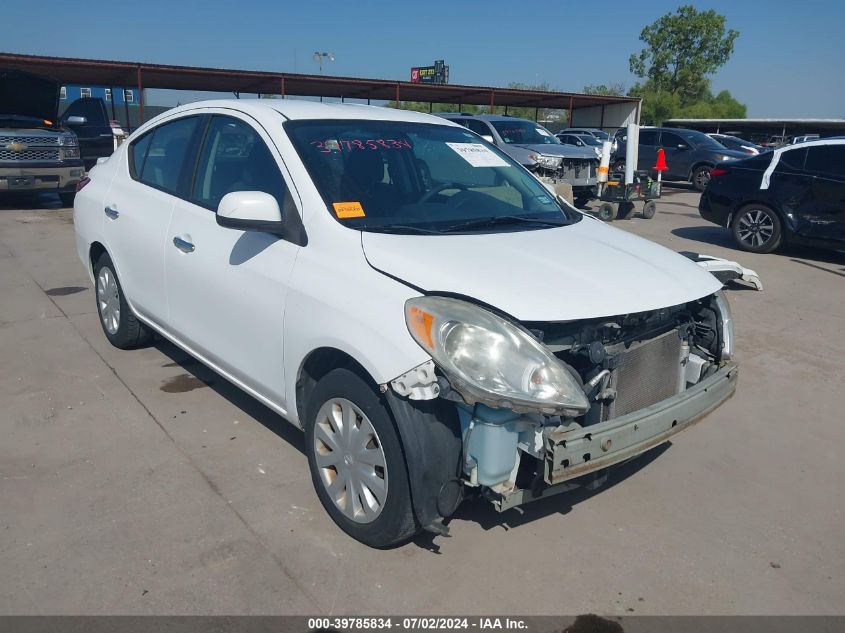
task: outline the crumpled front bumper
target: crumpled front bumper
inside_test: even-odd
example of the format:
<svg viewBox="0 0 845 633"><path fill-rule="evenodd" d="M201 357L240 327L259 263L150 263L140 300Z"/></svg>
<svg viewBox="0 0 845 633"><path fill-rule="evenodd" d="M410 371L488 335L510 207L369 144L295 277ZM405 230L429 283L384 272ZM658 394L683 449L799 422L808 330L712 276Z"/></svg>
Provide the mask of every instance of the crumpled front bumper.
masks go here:
<svg viewBox="0 0 845 633"><path fill-rule="evenodd" d="M518 490L493 502L500 511L540 498L576 488L569 480L600 470L627 460L663 443L701 419L734 394L738 375L738 366L728 362L714 374L676 395L648 407L602 423L570 430L561 428L550 432L545 438L544 480L547 486L536 491Z"/></svg>

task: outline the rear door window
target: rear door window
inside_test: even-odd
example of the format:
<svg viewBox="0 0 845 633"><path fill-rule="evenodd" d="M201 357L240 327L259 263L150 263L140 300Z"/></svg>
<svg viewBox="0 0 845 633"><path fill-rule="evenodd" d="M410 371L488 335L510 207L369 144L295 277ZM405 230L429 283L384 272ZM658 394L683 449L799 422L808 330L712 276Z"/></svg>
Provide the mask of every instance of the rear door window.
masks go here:
<svg viewBox="0 0 845 633"><path fill-rule="evenodd" d="M486 123L478 120L468 119L464 124L467 128L480 135L485 136L492 136L492 132Z"/></svg>
<svg viewBox="0 0 845 633"><path fill-rule="evenodd" d="M657 131L651 130L641 130L639 136L639 145L657 146L657 138L658 134Z"/></svg>
<svg viewBox="0 0 845 633"><path fill-rule="evenodd" d="M789 171L803 170L807 151L805 148L786 151L781 154L778 166L778 171L784 170Z"/></svg>
<svg viewBox="0 0 845 633"><path fill-rule="evenodd" d="M824 145L807 148L807 155L805 165L805 169L809 171L841 178L845 177L845 145Z"/></svg>
<svg viewBox="0 0 845 633"><path fill-rule="evenodd" d="M130 148L131 163L130 167L134 169L133 177L150 186L171 193L176 194L183 170L192 166L187 164L191 142L199 123L199 117L193 116L183 118L161 125L134 143Z"/></svg>

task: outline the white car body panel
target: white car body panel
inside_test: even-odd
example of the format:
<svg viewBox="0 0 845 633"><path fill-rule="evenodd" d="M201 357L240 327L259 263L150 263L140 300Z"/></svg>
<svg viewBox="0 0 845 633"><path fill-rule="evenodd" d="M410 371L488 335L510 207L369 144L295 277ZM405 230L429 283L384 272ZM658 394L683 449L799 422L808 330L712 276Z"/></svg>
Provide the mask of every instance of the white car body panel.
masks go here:
<svg viewBox="0 0 845 633"><path fill-rule="evenodd" d="M410 121L458 126L439 117L378 107L279 100L199 102L171 110L142 126L95 172L93 181L77 194L75 209L78 254L90 272L89 252L92 242L102 243L111 255L130 304L143 322L297 425L296 383L307 356L319 348L333 348L349 354L381 385L431 359L410 336L404 321L404 302L421 294L418 288L472 297L524 320L569 320L643 311L682 303L717 291L722 284L696 264L660 246L587 218L563 228L479 235L416 236L363 233L344 227L332 217L283 129L284 118L365 119ZM135 138L160 122L183 115L222 112L249 121L265 140L276 159L302 217L309 243L303 247L263 234L219 227L211 211L161 192L129 178L126 152ZM191 238L197 249L186 254L174 248L173 237ZM114 204L122 215L114 222L102 213L105 204Z"/></svg>
<svg viewBox="0 0 845 633"><path fill-rule="evenodd" d="M715 292L722 286L714 277L688 260L661 246L618 229L585 218L574 225L550 229L491 234L428 236L405 236L363 233L363 243L367 258L374 267L428 292L446 292L473 297L518 319L530 321L553 320L562 321L639 312L683 303Z"/></svg>

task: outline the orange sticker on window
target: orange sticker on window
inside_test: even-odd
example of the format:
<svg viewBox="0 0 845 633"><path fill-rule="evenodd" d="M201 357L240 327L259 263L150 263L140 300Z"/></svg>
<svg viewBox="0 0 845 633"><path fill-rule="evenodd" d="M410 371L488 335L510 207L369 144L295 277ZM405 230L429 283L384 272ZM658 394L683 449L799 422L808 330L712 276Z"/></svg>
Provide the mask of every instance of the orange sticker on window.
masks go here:
<svg viewBox="0 0 845 633"><path fill-rule="evenodd" d="M332 204L337 218L342 219L365 217L365 213L360 202L355 201L351 202L336 202Z"/></svg>

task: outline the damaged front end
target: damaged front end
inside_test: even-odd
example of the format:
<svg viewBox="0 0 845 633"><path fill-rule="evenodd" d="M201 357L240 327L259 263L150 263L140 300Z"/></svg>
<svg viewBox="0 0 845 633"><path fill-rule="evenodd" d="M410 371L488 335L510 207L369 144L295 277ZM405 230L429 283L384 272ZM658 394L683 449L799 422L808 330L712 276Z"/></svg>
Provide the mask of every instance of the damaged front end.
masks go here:
<svg viewBox="0 0 845 633"><path fill-rule="evenodd" d="M391 382L394 394L410 400L436 399L453 403L460 429L461 455L454 477L464 485L479 490L500 511L583 484L581 477L629 459L664 442L708 413L734 393L738 368L729 360L733 347L733 325L727 300L721 292L680 305L639 313L570 322L515 322L466 302L436 296L410 300L405 312L411 334L434 358Z"/></svg>

